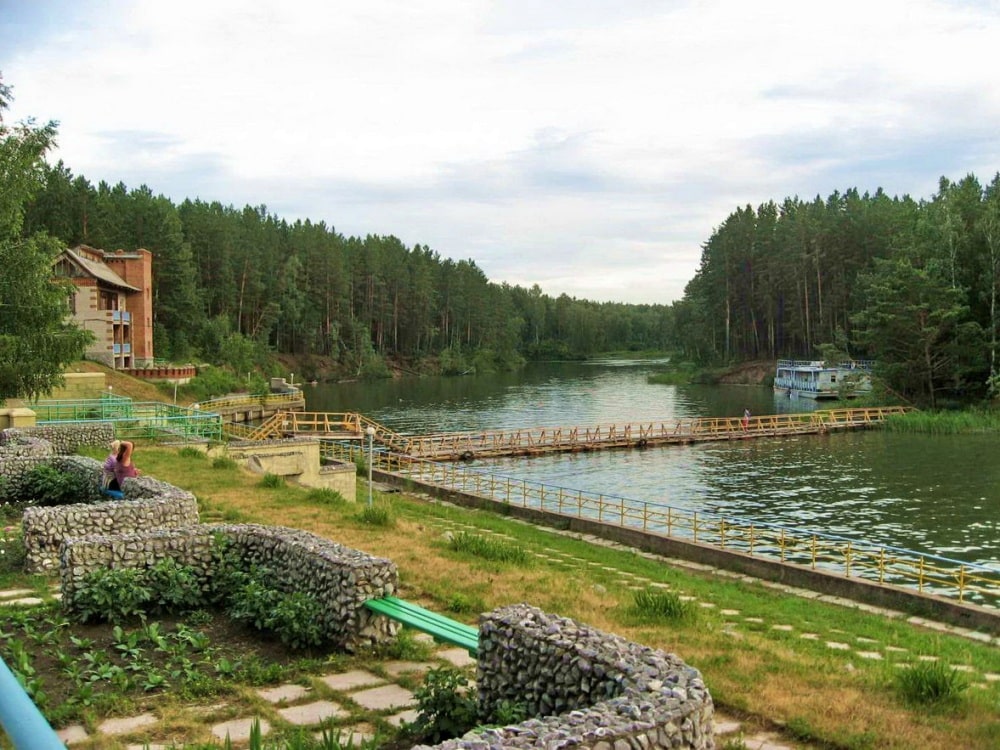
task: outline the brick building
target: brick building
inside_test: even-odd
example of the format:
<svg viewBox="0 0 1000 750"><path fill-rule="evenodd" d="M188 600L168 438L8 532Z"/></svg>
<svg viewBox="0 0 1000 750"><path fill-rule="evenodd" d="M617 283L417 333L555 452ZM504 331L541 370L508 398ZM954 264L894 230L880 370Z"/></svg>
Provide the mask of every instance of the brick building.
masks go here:
<svg viewBox="0 0 1000 750"><path fill-rule="evenodd" d="M115 369L123 369L153 364L152 295L152 254L144 248L129 252L121 250L111 252L81 245L63 251L53 263L54 276L71 280L76 288L70 298L70 314L79 326L94 333L95 339L86 352L86 357L103 363Z"/></svg>

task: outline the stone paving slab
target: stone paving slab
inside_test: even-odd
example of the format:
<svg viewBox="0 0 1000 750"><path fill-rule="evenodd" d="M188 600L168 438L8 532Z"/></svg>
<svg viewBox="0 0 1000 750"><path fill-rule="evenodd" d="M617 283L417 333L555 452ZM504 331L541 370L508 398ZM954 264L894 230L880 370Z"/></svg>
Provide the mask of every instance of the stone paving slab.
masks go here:
<svg viewBox="0 0 1000 750"><path fill-rule="evenodd" d="M359 705L370 710L382 710L394 708L405 708L413 705L415 701L414 694L395 683L356 692L350 694L350 698Z"/></svg>
<svg viewBox="0 0 1000 750"><path fill-rule="evenodd" d="M33 589L25 589L9 589L0 591L0 599L9 599L23 597L26 595L33 593Z"/></svg>
<svg viewBox="0 0 1000 750"><path fill-rule="evenodd" d="M220 740L225 740L228 736L231 741L236 742L241 742L249 739L250 733L254 718L242 718L228 721L212 726L210 731L214 737ZM271 728L269 722L265 719L260 719L260 728L262 736L267 735Z"/></svg>
<svg viewBox="0 0 1000 750"><path fill-rule="evenodd" d="M386 682L383 678L369 672L362 670L353 670L348 672L329 674L321 676L320 680L332 690L342 692L365 686L377 685Z"/></svg>
<svg viewBox="0 0 1000 750"><path fill-rule="evenodd" d="M68 745L75 744L87 739L89 735L83 725L75 724L56 731L58 738Z"/></svg>
<svg viewBox="0 0 1000 750"><path fill-rule="evenodd" d="M383 667L387 673L393 677L397 677L408 672L427 672L439 666L438 664L431 662L393 661L384 664Z"/></svg>
<svg viewBox="0 0 1000 750"><path fill-rule="evenodd" d="M25 598L11 599L2 601L0 604L11 606L34 606L42 604L44 600L37 597L23 597Z"/></svg>
<svg viewBox="0 0 1000 750"><path fill-rule="evenodd" d="M349 715L340 705L331 701L321 700L310 703L281 709L276 712L290 723L302 726L312 726L317 725L330 718L342 718Z"/></svg>
<svg viewBox="0 0 1000 750"><path fill-rule="evenodd" d="M415 722L419 716L419 712L415 709L405 711L386 717L385 721L392 726L397 728L401 727L404 723L411 724Z"/></svg>
<svg viewBox="0 0 1000 750"><path fill-rule="evenodd" d="M376 734L371 726L366 724L341 727L326 730L327 736L336 736L338 740L338 746L342 748L347 748L352 747L357 748L375 738ZM324 737L324 731L319 731L314 734L314 738L319 741L322 741Z"/></svg>
<svg viewBox="0 0 1000 750"><path fill-rule="evenodd" d="M158 721L156 717L150 713L145 713L135 716L111 719L106 720L97 726L98 732L107 735L117 735L126 734L151 725Z"/></svg>
<svg viewBox="0 0 1000 750"><path fill-rule="evenodd" d="M275 687L259 689L255 693L269 703L276 704L284 702L288 703L293 702L302 698L311 692L309 688L295 684L286 684Z"/></svg>
<svg viewBox="0 0 1000 750"><path fill-rule="evenodd" d="M459 647L438 652L436 655L440 658L451 663L454 667L462 668L477 665L477 659L471 656L467 650Z"/></svg>

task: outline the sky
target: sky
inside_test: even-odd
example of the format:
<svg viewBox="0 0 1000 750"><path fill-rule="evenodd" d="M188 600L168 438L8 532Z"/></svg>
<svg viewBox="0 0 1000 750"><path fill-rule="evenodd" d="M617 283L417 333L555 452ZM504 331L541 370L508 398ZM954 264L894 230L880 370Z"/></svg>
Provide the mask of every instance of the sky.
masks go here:
<svg viewBox="0 0 1000 750"><path fill-rule="evenodd" d="M202 0L0 0L0 71L16 97L4 119L59 122L58 148L49 156L90 181L148 188L179 203L186 198L265 207L281 219L322 221L346 236L395 235L407 246L428 245L443 258L472 259L491 280L596 301L667 304L678 299L698 268L702 244L737 207L797 196L807 200L850 188L930 199L942 175L957 180L971 172L987 183L1000 169L1000 0L841 0L835 3L798 0Z"/></svg>

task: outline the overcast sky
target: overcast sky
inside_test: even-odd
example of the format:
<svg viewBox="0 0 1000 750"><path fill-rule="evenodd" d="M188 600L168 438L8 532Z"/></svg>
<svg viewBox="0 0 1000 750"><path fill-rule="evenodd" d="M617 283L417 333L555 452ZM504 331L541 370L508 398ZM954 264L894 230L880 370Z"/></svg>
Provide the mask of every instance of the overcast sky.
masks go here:
<svg viewBox="0 0 1000 750"><path fill-rule="evenodd" d="M593 300L668 303L679 298L698 266L702 242L738 206L798 195L806 199L851 187L928 198L942 175L956 180L973 171L985 183L1000 169L1000 2L909 0L774 1L540 0L135 0L0 0L0 70L16 96L7 118L59 121L59 147L52 157L92 181L144 185L173 199L195 198L235 205L262 204L283 219L323 221L345 235L394 234L408 246L427 243L443 257L474 260L490 279Z"/></svg>

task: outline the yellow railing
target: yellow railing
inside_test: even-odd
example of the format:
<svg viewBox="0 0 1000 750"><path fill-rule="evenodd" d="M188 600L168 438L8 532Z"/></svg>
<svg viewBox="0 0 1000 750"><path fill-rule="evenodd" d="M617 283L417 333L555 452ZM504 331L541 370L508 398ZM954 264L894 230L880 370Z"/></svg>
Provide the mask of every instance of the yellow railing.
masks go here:
<svg viewBox="0 0 1000 750"><path fill-rule="evenodd" d="M533 509L640 530L652 534L694 541L703 544L858 579L911 588L926 593L992 607L1000 607L1000 569L952 560L900 548L880 546L861 541L643 501L561 487L480 472L456 464L432 462L378 449L370 456L362 446L324 442L321 449L324 457L342 461L371 460L374 468L421 483L486 498L502 504Z"/></svg>
<svg viewBox="0 0 1000 750"><path fill-rule="evenodd" d="M867 407L821 410L798 414L777 414L752 417L744 424L742 417L700 418L587 426L553 427L538 427L477 432L441 433L408 438L406 453L415 457L453 459L465 457L555 451L587 450L608 447L637 447L675 442L686 442L807 433L864 426L881 422L891 415L907 412L910 407Z"/></svg>
<svg viewBox="0 0 1000 750"><path fill-rule="evenodd" d="M278 394L250 394L218 398L202 402L195 406L204 411L210 411L256 407L277 407L305 403L303 394L285 393Z"/></svg>

